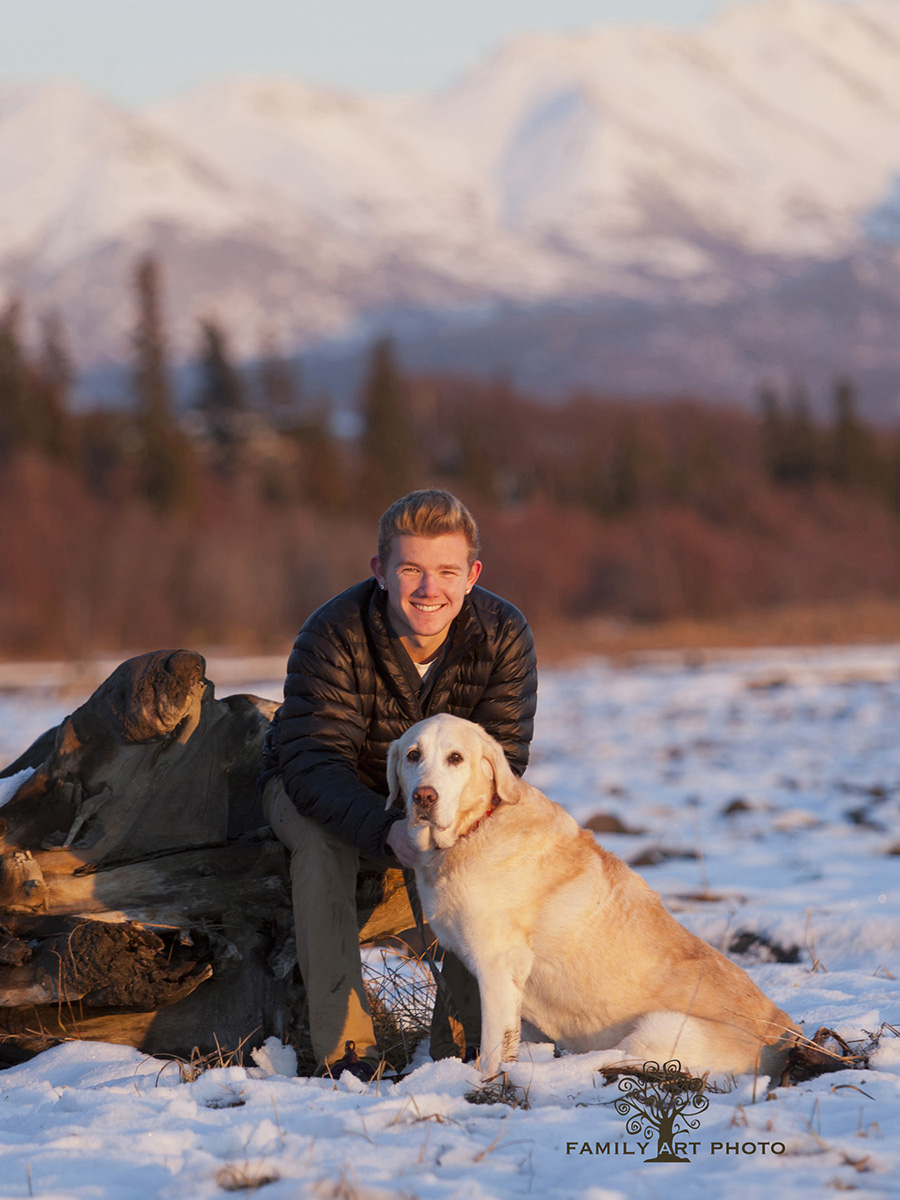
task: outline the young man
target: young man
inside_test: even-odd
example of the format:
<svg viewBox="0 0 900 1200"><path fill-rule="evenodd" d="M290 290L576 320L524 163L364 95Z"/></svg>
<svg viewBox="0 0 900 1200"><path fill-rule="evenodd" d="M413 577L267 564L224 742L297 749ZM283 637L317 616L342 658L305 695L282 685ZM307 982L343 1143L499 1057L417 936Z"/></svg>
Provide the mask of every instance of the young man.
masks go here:
<svg viewBox="0 0 900 1200"><path fill-rule="evenodd" d="M476 721L501 742L514 771L521 775L527 764L536 700L536 665L531 633L523 616L511 604L477 586L480 570L477 527L466 507L448 492L423 489L396 501L380 519L378 552L371 560L373 577L345 591L315 612L301 629L289 659L284 700L270 738L263 799L269 823L291 852L292 893L299 963L309 1001L310 1032L319 1070L343 1069L346 1043L353 1042L363 1076L380 1058L362 982L355 894L359 865L413 866L416 854L398 809L385 809L388 746L410 726L432 713L447 712ZM444 965L470 1044L479 1041L477 989L457 961L445 954ZM432 1031L432 1054L450 1053L450 1039Z"/></svg>

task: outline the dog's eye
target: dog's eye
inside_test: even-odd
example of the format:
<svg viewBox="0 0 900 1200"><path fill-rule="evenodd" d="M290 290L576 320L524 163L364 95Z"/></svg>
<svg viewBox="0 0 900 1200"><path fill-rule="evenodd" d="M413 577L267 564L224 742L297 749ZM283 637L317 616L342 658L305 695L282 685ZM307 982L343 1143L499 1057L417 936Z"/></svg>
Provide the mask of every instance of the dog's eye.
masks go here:
<svg viewBox="0 0 900 1200"><path fill-rule="evenodd" d="M406 757L408 761L414 763L419 761L420 757L420 752L417 747L413 747L408 750Z"/></svg>
<svg viewBox="0 0 900 1200"><path fill-rule="evenodd" d="M458 765L464 761L462 754L454 751L449 754L447 759L448 765Z"/></svg>

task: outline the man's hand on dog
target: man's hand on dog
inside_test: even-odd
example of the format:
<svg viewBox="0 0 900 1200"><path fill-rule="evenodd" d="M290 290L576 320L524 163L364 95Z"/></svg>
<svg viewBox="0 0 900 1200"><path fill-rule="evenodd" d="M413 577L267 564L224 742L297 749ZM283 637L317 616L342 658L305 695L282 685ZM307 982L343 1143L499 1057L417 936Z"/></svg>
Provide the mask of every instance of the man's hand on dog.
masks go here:
<svg viewBox="0 0 900 1200"><path fill-rule="evenodd" d="M405 820L397 820L392 825L386 837L387 843L403 867L414 867L419 859L419 850L408 834Z"/></svg>

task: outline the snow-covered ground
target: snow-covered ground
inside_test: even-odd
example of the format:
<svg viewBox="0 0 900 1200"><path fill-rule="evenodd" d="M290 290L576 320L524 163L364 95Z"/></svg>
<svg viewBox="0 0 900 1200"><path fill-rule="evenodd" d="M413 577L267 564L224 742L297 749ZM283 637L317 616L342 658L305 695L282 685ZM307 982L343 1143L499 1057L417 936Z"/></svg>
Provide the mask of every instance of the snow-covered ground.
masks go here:
<svg viewBox="0 0 900 1200"><path fill-rule="evenodd" d="M638 868L685 924L717 946L728 947L739 933L759 934L799 955L796 963L768 961L759 950L737 957L758 984L811 1033L824 1024L851 1042L877 1043L870 1065L771 1093L748 1077L713 1095L689 1141L688 1164L651 1164L614 1106L618 1086L605 1086L596 1068L614 1057L607 1053L553 1057L551 1047L531 1045L510 1075L529 1107L471 1104L465 1098L478 1081L474 1070L458 1062L423 1063L401 1082L364 1085L346 1075L339 1083L287 1077L290 1056L276 1047L243 1066L214 1070L182 1084L177 1067L118 1046L66 1043L0 1075L0 1196L59 1198L204 1197L256 1186L269 1198L417 1198L570 1197L789 1198L851 1190L863 1200L900 1193L900 646L820 651L768 651L691 661L655 658L621 669L598 661L542 674L539 718L529 779L584 821L599 813L614 814L632 832L600 835L605 845L627 859L655 862ZM8 759L80 701L33 690L0 693L0 762ZM248 683L246 689L277 698L279 682Z"/></svg>

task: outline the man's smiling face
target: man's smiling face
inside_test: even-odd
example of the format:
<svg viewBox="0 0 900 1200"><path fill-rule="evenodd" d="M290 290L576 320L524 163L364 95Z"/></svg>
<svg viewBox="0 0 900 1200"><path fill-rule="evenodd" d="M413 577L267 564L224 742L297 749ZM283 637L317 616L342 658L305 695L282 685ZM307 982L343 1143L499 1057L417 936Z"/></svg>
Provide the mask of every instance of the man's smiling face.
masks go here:
<svg viewBox="0 0 900 1200"><path fill-rule="evenodd" d="M415 661L423 661L441 645L445 638L450 624L460 611L466 594L480 575L481 563L477 561L469 565L470 549L464 533L452 533L431 537L403 534L396 537L387 562L383 565L377 556L372 559L372 570L387 592L389 618L394 629Z"/></svg>

